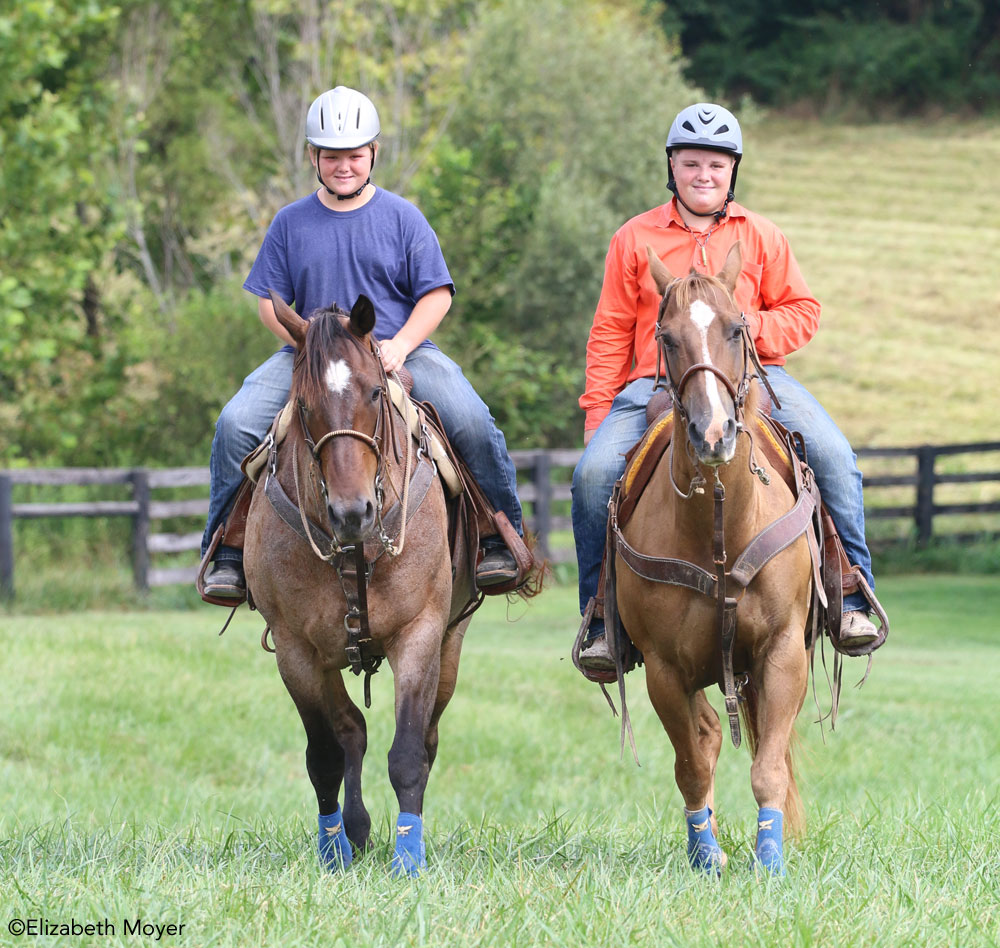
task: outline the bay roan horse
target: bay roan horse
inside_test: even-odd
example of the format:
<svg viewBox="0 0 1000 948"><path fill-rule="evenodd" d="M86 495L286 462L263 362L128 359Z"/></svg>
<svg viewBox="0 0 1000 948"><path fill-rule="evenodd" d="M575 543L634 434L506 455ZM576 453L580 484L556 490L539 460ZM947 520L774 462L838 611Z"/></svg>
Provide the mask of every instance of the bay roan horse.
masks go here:
<svg viewBox="0 0 1000 948"><path fill-rule="evenodd" d="M394 677L396 729L388 758L389 775L399 806L392 870L396 874L416 875L425 867L422 814L425 789L438 747L438 721L454 691L463 636L469 619L460 615L469 599L469 576L460 568L453 579L445 495L436 475L420 501L404 502L404 471L425 463L386 393L386 378L371 335L376 316L370 300L361 296L349 315L333 306L305 321L272 293L276 316L297 345L290 395L296 412L269 472L309 524L311 540L294 529L258 485L249 511L245 544L245 570L253 601L270 627L279 672L301 718L307 737L306 764L319 806L318 854L330 871L338 871L369 847L371 819L362 799L361 774L367 739L365 718L346 690L342 671L348 667L348 624L358 625L357 611L347 617L359 597L352 551L365 544L378 554L363 592L370 631L369 654L386 657ZM382 518L394 500L410 517L389 530Z"/></svg>
<svg viewBox="0 0 1000 948"><path fill-rule="evenodd" d="M739 243L734 244L716 277L691 272L678 280L647 247L651 275L662 297L656 333L673 398L673 438L621 534L632 548L648 556L680 560L699 568L709 583L721 572L717 557L731 570L734 560L758 534L793 507L792 492L753 441L760 433L752 422L759 399L759 382L752 382L752 343L732 293L742 266ZM711 873L720 871L727 861L716 839L714 780L722 739L719 717L703 690L724 680L720 635L721 609L714 594L681 585L642 578L618 555L615 560L617 596L622 623L644 659L649 697L675 750L675 778L682 795L688 827L688 857L693 866ZM751 784L760 809L754 862L776 874L784 874L782 835L784 818L793 834L802 829L802 809L792 769L791 732L807 690L808 662L805 632L810 608L812 569L806 537L801 535L760 569L735 603L736 626L731 668L748 678L742 689L744 722L752 755ZM721 557L713 550L717 513L721 515L726 553ZM731 707L734 744L740 742L735 696ZM720 511L715 500L721 488L725 500Z"/></svg>

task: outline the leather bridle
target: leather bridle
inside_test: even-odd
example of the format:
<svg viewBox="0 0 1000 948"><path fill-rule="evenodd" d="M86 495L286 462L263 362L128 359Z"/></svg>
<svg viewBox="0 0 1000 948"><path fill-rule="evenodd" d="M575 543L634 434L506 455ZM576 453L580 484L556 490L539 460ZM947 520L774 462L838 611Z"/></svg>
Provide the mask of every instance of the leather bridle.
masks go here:
<svg viewBox="0 0 1000 948"><path fill-rule="evenodd" d="M405 532L406 509L412 453L411 440L408 436L406 442L403 489L400 498L403 505L403 523L397 544L387 536L382 519L385 503L385 466L382 446L386 432L398 460L400 459L395 434L393 411L388 390L387 377L377 347L372 345L369 350L378 367L380 378L379 408L373 435L351 428L343 428L329 431L314 442L305 418L305 407L300 398L297 405L297 414L302 434L316 468L326 522L334 541L329 553L322 553L306 523L299 482L296 457L293 453L293 474L297 496L297 504L302 514L306 534L314 553L326 562L331 562L346 551L353 549L353 545L342 544L330 519L329 510L330 492L319 462L321 451L325 445L337 438L348 437L359 440L371 449L376 459L376 471L374 477L376 536L386 553L395 558L402 552Z"/></svg>

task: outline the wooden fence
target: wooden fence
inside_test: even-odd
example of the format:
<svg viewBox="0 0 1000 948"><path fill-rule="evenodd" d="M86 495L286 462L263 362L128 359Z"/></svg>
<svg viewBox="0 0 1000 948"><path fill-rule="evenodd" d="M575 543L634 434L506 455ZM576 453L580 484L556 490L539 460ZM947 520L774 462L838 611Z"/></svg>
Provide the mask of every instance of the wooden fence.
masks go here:
<svg viewBox="0 0 1000 948"><path fill-rule="evenodd" d="M207 513L207 496L185 499L157 499L155 491L208 487L209 475L207 466L170 469L104 469L80 468L0 470L0 595L14 597L14 520L59 517L131 517L131 556L135 585L140 589L194 581L195 566L154 567L153 557L199 549L201 529L181 533L153 532L153 525L180 518L203 521ZM913 469L900 473L865 475L866 515L869 520L895 519L911 523L908 534L923 544L935 536L935 518L948 515L985 516L1000 514L1000 499L939 503L935 491L943 485L977 485L1000 482L1000 470L949 473L940 471L939 460L962 455L1000 454L1000 442L891 448L866 448L858 451L861 458L911 463ZM525 525L537 534L540 552L555 564L574 560L569 511L571 473L582 452L578 449L513 451L512 456L520 474L519 493L525 508ZM130 499L112 500L14 502L14 489L20 485L51 487L102 485L124 487ZM877 497L898 497L902 490L908 495L906 503L873 504Z"/></svg>

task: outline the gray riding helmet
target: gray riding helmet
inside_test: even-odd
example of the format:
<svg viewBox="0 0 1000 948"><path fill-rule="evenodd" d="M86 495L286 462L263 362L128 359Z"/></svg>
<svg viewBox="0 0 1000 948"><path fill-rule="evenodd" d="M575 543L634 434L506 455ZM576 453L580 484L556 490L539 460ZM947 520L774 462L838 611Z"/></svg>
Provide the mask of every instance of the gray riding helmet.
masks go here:
<svg viewBox="0 0 1000 948"><path fill-rule="evenodd" d="M674 120L668 133L665 150L669 158L674 149L687 148L697 148L721 151L733 155L735 159L726 205L733 199L739 164L743 153L742 133L738 120L730 111L715 103L695 103L681 110ZM670 164L667 187L676 194L676 188ZM726 216L724 206L722 216Z"/></svg>
<svg viewBox="0 0 1000 948"><path fill-rule="evenodd" d="M371 100L361 92L344 86L338 86L323 93L314 100L309 109L306 121L306 140L316 148L336 150L357 148L374 143L380 133L380 123L377 111ZM352 195L336 195L341 200L348 200L360 193L369 182L367 180L360 190ZM334 194L323 182L317 167L317 177L326 190ZM372 152L372 167L375 160L374 146Z"/></svg>

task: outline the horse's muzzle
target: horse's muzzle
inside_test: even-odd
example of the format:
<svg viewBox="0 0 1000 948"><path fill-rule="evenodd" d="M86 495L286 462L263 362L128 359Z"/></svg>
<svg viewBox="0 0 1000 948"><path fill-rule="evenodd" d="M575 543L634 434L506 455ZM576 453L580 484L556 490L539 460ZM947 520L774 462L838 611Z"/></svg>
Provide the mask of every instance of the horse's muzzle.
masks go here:
<svg viewBox="0 0 1000 948"><path fill-rule="evenodd" d="M711 467L715 467L728 463L734 457L737 442L738 428L734 419L729 417L721 427L714 425L704 429L695 422L690 422L688 426L688 437L699 463Z"/></svg>
<svg viewBox="0 0 1000 948"><path fill-rule="evenodd" d="M375 525L375 506L371 498L363 497L348 499L338 497L330 502L328 509L331 527L342 545L351 545L361 543L371 535Z"/></svg>

